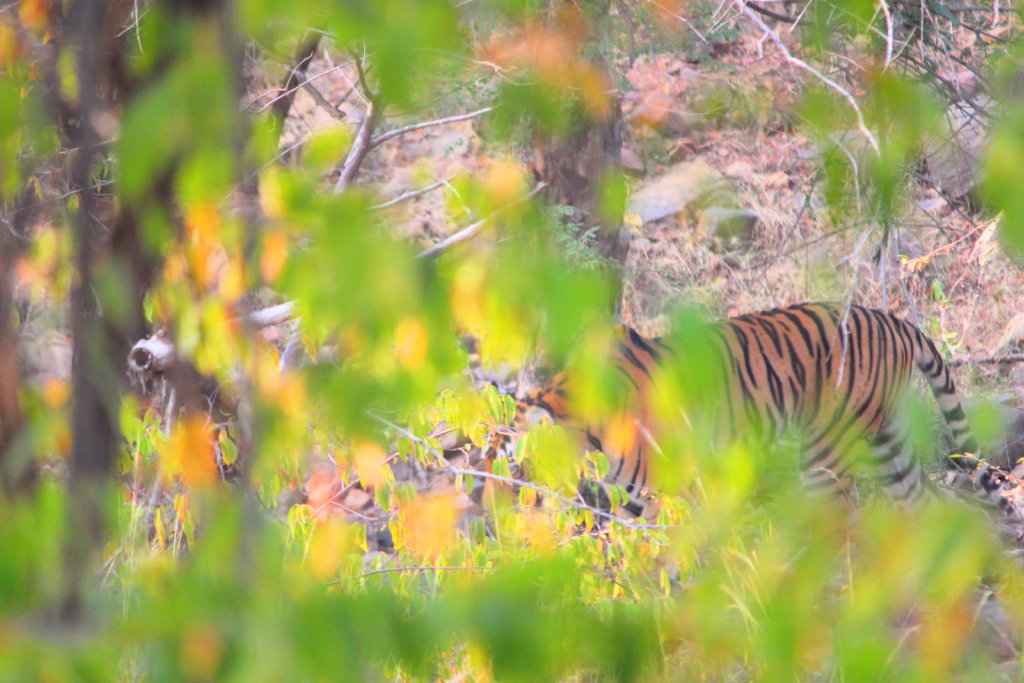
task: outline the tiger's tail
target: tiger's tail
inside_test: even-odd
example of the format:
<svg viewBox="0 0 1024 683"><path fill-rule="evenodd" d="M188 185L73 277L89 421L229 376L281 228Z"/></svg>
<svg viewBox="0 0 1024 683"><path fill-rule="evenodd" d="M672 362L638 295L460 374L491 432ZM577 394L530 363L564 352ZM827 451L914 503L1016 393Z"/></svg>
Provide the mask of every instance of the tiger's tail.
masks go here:
<svg viewBox="0 0 1024 683"><path fill-rule="evenodd" d="M978 445L971 432L948 366L931 340L909 323L904 323L912 329L915 342L915 361L918 368L927 379L956 445L959 454L947 458L947 462L959 470L973 474L975 480L985 493L996 500L1004 509L1010 510L1009 502L997 493L1011 486L1005 474L978 457Z"/></svg>
<svg viewBox="0 0 1024 683"><path fill-rule="evenodd" d="M912 332L912 337L915 341L915 364L927 380L945 421L961 454L972 455L978 452L977 444L970 431L967 420L948 366L944 361L933 342L916 327L904 321Z"/></svg>

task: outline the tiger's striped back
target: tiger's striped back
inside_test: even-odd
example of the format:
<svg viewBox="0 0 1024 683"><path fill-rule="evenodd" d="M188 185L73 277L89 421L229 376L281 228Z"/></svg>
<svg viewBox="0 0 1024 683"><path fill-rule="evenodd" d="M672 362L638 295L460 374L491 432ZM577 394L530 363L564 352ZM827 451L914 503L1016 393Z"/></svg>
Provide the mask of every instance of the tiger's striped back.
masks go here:
<svg viewBox="0 0 1024 683"><path fill-rule="evenodd" d="M913 453L906 424L897 418L897 407L908 386L915 367L928 382L960 451L976 452L950 372L932 341L913 325L889 313L854 305L845 314L839 306L808 303L730 318L707 327L707 353L718 388L706 398L720 442L737 435L765 446L784 433L798 434L802 444L801 475L810 490L832 492L844 489L865 443L886 488L896 499L915 500L924 494L927 485L920 465ZM649 474L650 452L656 445L650 390L658 367L686 352L674 340L645 338L629 328L620 328L615 360L625 387L624 418L633 422L632 438L622 438L623 424L574 424L586 437L585 447L603 451L612 465L607 481L625 486L634 508L642 508ZM552 383L521 398L521 413L538 409L548 412L556 421L574 423L564 372Z"/></svg>

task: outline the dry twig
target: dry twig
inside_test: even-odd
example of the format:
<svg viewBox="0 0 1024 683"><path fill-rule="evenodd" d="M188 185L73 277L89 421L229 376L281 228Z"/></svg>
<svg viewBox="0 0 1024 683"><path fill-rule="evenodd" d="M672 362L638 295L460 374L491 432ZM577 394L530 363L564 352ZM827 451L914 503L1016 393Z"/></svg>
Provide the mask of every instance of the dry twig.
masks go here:
<svg viewBox="0 0 1024 683"><path fill-rule="evenodd" d="M981 357L956 359L949 361L948 366L957 367L967 365L991 365L1008 364L1020 362L1024 362L1024 353L1011 353L1007 354Z"/></svg>
<svg viewBox="0 0 1024 683"><path fill-rule="evenodd" d="M374 148L391 139L409 132L426 128L458 122L473 119L493 111L493 107L485 107L478 110L471 112L408 125L382 134L373 138L369 147Z"/></svg>
<svg viewBox="0 0 1024 683"><path fill-rule="evenodd" d="M512 206L519 204L532 198L546 187L546 183L540 182L520 201L500 208L484 218L470 225L419 253L417 257L423 259L430 259L435 258L448 249L475 236L487 222Z"/></svg>
<svg viewBox="0 0 1024 683"><path fill-rule="evenodd" d="M348 153L334 188L335 193L341 193L350 186L358 173L362 163L371 148L371 143L374 131L380 111L379 96L370 89L366 75L365 66L363 59L355 58L355 65L362 93L367 104L364 115L354 141Z"/></svg>
<svg viewBox="0 0 1024 683"><path fill-rule="evenodd" d="M371 148L370 144L373 130L376 124L378 109L374 101L370 100L367 106L354 142L349 151L334 189L336 193L342 192L349 187L357 174L363 161Z"/></svg>
<svg viewBox="0 0 1024 683"><path fill-rule="evenodd" d="M646 522L635 522L621 518L607 511L589 505L579 499L570 499L551 489L527 481L494 474L490 472L467 469L454 466L432 444L385 418L371 413L370 417L426 449L434 458L440 468L456 476L463 477L476 477L493 480L507 485L526 488L569 506L589 511L596 517L600 517L626 528L645 531L670 529L676 527L668 525L659 525Z"/></svg>
<svg viewBox="0 0 1024 683"><path fill-rule="evenodd" d="M750 8L746 0L735 0L736 6L770 38L783 55L787 62L809 73L832 89L845 99L855 113L858 129L868 142L877 156L880 152L880 146L875 136L868 128L865 122L862 111L850 91L803 60L796 57L791 53L777 33L767 26L762 18Z"/></svg>
<svg viewBox="0 0 1024 683"><path fill-rule="evenodd" d="M371 210L379 210L390 207L416 197L421 196L450 183L453 177L448 177L434 182L420 188L402 193L382 203L371 206Z"/></svg>

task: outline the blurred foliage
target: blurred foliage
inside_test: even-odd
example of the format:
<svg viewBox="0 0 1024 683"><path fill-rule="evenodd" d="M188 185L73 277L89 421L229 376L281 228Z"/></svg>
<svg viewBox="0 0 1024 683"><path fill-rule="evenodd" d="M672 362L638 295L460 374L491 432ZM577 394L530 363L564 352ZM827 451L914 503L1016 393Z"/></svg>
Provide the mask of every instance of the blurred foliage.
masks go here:
<svg viewBox="0 0 1024 683"><path fill-rule="evenodd" d="M453 426L476 448L514 418L511 398L470 386L457 334L477 334L483 364L520 366L542 350L552 366L570 366L579 415L614 424L623 402L621 375L612 363L608 278L586 236L572 241L558 211L530 199L530 172L511 156L447 184L444 207L454 226L488 218L477 241L423 259L360 186L335 194L323 182L353 145L352 130L317 134L292 165L279 158L280 123L265 115L242 116L241 44L268 63L286 62L307 32L322 35L333 54L361 64L378 102L406 113L428 106L436 84L484 64L497 75L480 88L494 97L488 131L523 146L611 115L610 76L590 57L599 30L590 23L609 3L584 1L579 12L532 0L465 3L437 0L319 3L248 0L233 7L234 42L223 25L170 4L146 3L118 44L131 91L96 118L111 137L93 174L114 211L133 218L156 265L153 284L144 294L149 323L168 330L182 358L234 402L223 414L191 406L168 423L156 407L131 396L121 401L121 457L102 498L110 532L95 552L87 621L68 625L56 609L74 567L66 566L70 434L67 385L61 378L22 391L27 423L10 457L34 458L45 475L32 495L0 501L0 681L221 680L874 680L931 681L989 674L989 652L977 616L992 590L1000 594L1013 625L1022 627L1021 571L998 551L987 518L953 502L908 510L870 499L854 511L802 495L791 446L761 449L713 438L720 374L704 318L684 309L673 322L678 359L658 368L652 404L662 448L651 457L657 508L651 519L626 519L586 504L577 493L579 478L607 472L607 457L581 451L573 430L546 424L530 432L512 463L501 461L483 478L445 459L437 425ZM33 299L63 305L76 268L70 246L79 199L43 183L63 154L52 98L81 99L74 55L66 49L47 62L29 49L59 38L44 3L25 0L0 20L0 193L6 205L25 187L49 207L19 268ZM882 224L898 215L907 177L939 110L932 93L892 70L865 69L857 101L880 149L870 150L845 99L819 84L804 90L804 124L821 142L825 195L837 223L861 201ZM1012 178L1024 150L1023 103L1009 98L987 156L986 197L1001 211L1007 244L1024 250L1024 201ZM267 299L294 299L306 365L281 371L278 349L250 328L243 315ZM815 49L863 34L878 48L874 2L844 2L837 13L811 8L805 39ZM762 115L761 98L718 91L706 95L713 117L740 107L741 121ZM627 3L629 18L656 23L659 37L685 3ZM127 292L121 270L110 269L96 291L115 323ZM598 205L611 216L621 214L627 183L608 176ZM343 492L366 491L374 516L344 508ZM997 70L1011 93L1020 68L1011 51ZM453 481L443 492L399 472L402 468ZM513 464L529 472L533 483L510 495ZM258 186L259 219L252 219L241 186ZM992 436L994 417L982 415L980 432ZM613 487L607 496L617 508L626 496ZM913 437L933 451L932 433Z"/></svg>

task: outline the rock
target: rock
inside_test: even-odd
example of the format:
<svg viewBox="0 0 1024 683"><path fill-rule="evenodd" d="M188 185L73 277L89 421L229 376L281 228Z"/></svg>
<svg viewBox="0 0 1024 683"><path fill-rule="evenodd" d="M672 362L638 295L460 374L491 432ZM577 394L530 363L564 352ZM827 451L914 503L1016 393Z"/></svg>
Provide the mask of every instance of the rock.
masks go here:
<svg viewBox="0 0 1024 683"><path fill-rule="evenodd" d="M944 210L948 206L948 202L943 197L929 197L921 199L917 203L917 207L922 211L929 213L936 213Z"/></svg>
<svg viewBox="0 0 1024 683"><path fill-rule="evenodd" d="M664 134L684 134L696 128L704 123L705 119L702 115L686 110L676 98L669 94L661 91L652 91L644 94L628 116L628 120L633 126L647 127L655 129Z"/></svg>
<svg viewBox="0 0 1024 683"><path fill-rule="evenodd" d="M728 165L724 170L725 175L735 179L747 180L753 175L753 164L748 161L743 160L739 160Z"/></svg>
<svg viewBox="0 0 1024 683"><path fill-rule="evenodd" d="M720 207L708 207L701 212L699 223L702 231L705 235L717 237L725 242L733 245L749 241L758 220L757 212L747 209L739 209Z"/></svg>
<svg viewBox="0 0 1024 683"><path fill-rule="evenodd" d="M621 164L624 171L632 174L641 176L645 174L646 170L644 162L635 148L627 146L622 148L621 155Z"/></svg>
<svg viewBox="0 0 1024 683"><path fill-rule="evenodd" d="M699 202L706 205L716 199L724 199L731 195L731 187L723 175L703 161L694 161L677 165L662 175L649 181L628 200L626 212L639 217L643 223L655 221L681 212Z"/></svg>
<svg viewBox="0 0 1024 683"><path fill-rule="evenodd" d="M766 174L760 173L754 173L750 178L750 183L756 186L767 189L776 189L785 188L790 185L790 180L788 175L780 170L775 172Z"/></svg>

